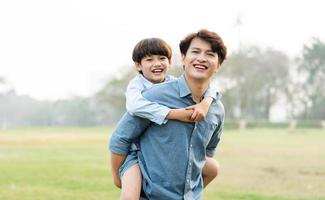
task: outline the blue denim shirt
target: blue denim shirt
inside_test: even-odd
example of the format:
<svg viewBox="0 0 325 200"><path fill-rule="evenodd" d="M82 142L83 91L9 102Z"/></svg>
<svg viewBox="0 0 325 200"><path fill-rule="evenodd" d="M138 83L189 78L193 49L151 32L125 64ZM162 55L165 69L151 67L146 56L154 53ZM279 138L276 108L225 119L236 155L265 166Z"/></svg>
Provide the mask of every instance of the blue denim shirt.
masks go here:
<svg viewBox="0 0 325 200"><path fill-rule="evenodd" d="M206 118L199 122L193 123L189 123L173 120L169 120L166 124L160 125L153 123L146 119L137 117L126 113L119 122L111 137L109 147L112 152L118 154L128 154L129 149L133 139L140 136L141 151L137 153L143 178L143 189L149 199L161 200L170 199L176 200L180 199L200 199L203 188L203 180L201 174L205 161L206 156L210 157L214 156L216 147L219 142L224 120L224 109L221 101L213 101L210 107ZM171 108L181 108L195 104L183 75L177 80L160 84L143 92L143 96L149 100L153 101Z"/></svg>

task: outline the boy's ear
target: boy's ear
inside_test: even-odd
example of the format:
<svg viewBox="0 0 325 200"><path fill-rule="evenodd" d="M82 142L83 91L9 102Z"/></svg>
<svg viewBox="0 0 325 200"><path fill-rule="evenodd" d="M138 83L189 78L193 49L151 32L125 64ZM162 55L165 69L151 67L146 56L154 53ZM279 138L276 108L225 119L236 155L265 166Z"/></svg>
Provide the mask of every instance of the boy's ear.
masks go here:
<svg viewBox="0 0 325 200"><path fill-rule="evenodd" d="M135 67L138 72L139 72L143 69L141 69L141 64L137 62L135 62Z"/></svg>

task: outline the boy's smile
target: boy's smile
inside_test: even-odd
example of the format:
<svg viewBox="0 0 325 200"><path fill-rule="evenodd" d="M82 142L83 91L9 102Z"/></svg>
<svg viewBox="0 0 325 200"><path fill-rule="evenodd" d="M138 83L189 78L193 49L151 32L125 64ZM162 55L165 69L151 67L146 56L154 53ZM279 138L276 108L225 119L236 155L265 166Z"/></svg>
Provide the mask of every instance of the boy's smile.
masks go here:
<svg viewBox="0 0 325 200"><path fill-rule="evenodd" d="M141 63L136 63L136 67L137 71L141 71L144 77L151 82L155 84L156 83L164 82L166 74L170 66L170 64L169 60L166 56L156 55L145 56L141 61Z"/></svg>

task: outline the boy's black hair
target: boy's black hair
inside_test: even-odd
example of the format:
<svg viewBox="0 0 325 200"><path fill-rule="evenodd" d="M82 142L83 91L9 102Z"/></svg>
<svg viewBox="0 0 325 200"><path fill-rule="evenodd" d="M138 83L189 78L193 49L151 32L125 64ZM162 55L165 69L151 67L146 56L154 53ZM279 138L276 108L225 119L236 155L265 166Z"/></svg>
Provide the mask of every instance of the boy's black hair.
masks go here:
<svg viewBox="0 0 325 200"><path fill-rule="evenodd" d="M172 55L172 50L170 46L163 40L159 38L146 38L148 39L144 39L137 43L133 50L132 57L133 61L139 63L141 63L141 61L144 57L154 55L159 55L166 56L169 60L170 63Z"/></svg>

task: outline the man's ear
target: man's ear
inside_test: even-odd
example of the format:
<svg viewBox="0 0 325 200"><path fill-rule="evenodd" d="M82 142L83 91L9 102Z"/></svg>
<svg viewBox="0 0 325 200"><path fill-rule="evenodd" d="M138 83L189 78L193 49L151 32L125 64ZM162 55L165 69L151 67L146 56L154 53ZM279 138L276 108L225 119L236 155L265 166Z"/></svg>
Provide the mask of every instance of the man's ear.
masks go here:
<svg viewBox="0 0 325 200"><path fill-rule="evenodd" d="M184 65L185 55L183 54L181 54L181 57L183 69L185 69L185 63Z"/></svg>
<svg viewBox="0 0 325 200"><path fill-rule="evenodd" d="M221 64L220 66L220 63L218 63L216 68L214 72L216 73L220 68Z"/></svg>
<svg viewBox="0 0 325 200"><path fill-rule="evenodd" d="M182 53L181 56L182 61L184 61L185 57L184 53L183 55Z"/></svg>
<svg viewBox="0 0 325 200"><path fill-rule="evenodd" d="M182 54L181 55L182 64L184 65L185 56L186 55Z"/></svg>
<svg viewBox="0 0 325 200"><path fill-rule="evenodd" d="M135 67L138 72L139 72L143 69L141 69L141 64L137 62L135 62Z"/></svg>

